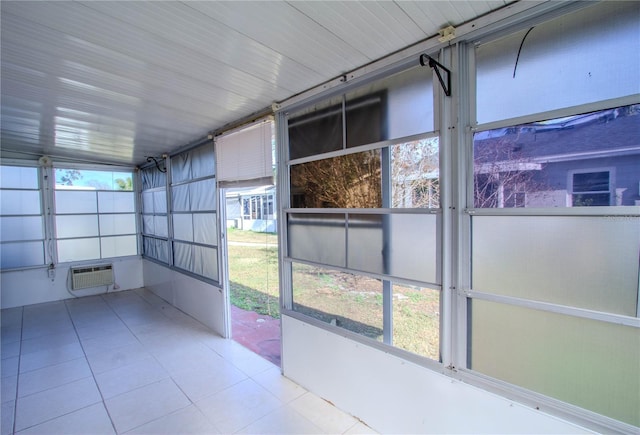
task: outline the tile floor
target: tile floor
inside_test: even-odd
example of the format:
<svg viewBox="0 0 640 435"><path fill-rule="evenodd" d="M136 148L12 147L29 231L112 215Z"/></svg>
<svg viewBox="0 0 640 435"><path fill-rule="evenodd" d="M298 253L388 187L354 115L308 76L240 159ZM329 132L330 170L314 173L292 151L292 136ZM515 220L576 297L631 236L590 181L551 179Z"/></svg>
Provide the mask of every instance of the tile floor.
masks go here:
<svg viewBox="0 0 640 435"><path fill-rule="evenodd" d="M282 376L276 366L233 341L221 338L193 319L145 289L2 310L1 315L1 346L2 433L81 434L136 433L141 434L214 433L374 433L367 426Z"/></svg>

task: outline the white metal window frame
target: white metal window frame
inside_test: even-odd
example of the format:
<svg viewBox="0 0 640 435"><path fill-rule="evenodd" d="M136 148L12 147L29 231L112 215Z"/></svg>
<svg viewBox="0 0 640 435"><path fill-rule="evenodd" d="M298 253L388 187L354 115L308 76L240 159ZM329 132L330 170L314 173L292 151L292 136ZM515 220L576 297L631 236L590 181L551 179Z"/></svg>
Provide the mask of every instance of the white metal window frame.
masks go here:
<svg viewBox="0 0 640 435"><path fill-rule="evenodd" d="M460 72L458 84L461 100L467 103L458 105L457 115L461 124L470 126L457 132L459 163L454 169L454 178L463 183L464 189L459 191L453 205L458 209L458 217L453 220L458 235L458 242L453 247L453 260L458 272L453 277L452 287L455 291L455 308L452 313L454 319L451 366L456 368L457 376L468 382L539 408L544 407L554 414L599 430L610 431L613 427L622 432L633 432L633 426L576 406L467 369L468 331L468 305L473 299L477 299L599 321L624 325L640 329L640 302L636 318L632 317L530 300L475 291L471 287L471 221L473 216L593 216L631 218L640 217L640 206L617 206L549 208L474 208L473 167L473 133L545 120L563 117L640 103L640 94L594 102L480 124L476 123L475 84L475 48L478 43L484 43L502 36L525 29L533 24L550 20L558 16L558 11L550 14L537 16L495 33L488 31L476 38L472 38L449 49L456 58ZM640 282L637 296L640 301Z"/></svg>
<svg viewBox="0 0 640 435"><path fill-rule="evenodd" d="M0 192L6 190L19 190L38 191L40 211L40 215L3 215L3 217L40 216L42 224L43 239L36 241L42 241L43 245L43 263L31 266L22 266L2 269L2 271L23 270L36 269L49 267L50 264L55 263L55 243L52 244L52 233L51 218L47 215L46 211L49 207L51 199L45 193L45 187L43 179L47 179L51 172L49 168L43 167L36 161L13 159L1 159L0 166L26 167L35 169L37 176L37 189L7 188L0 186ZM17 240L8 242L1 241L3 244L8 243L14 243L31 242L35 240Z"/></svg>

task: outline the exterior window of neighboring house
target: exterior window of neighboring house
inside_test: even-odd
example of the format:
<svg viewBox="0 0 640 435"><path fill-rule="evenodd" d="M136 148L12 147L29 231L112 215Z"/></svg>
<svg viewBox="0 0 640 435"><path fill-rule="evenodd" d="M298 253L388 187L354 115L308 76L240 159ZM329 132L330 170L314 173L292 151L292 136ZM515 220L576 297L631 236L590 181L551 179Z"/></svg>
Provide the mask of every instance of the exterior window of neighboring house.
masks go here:
<svg viewBox="0 0 640 435"><path fill-rule="evenodd" d="M607 206L611 205L611 172L607 170L602 171L586 172L576 172L571 174L571 184L570 188L571 194L571 202L572 206Z"/></svg>

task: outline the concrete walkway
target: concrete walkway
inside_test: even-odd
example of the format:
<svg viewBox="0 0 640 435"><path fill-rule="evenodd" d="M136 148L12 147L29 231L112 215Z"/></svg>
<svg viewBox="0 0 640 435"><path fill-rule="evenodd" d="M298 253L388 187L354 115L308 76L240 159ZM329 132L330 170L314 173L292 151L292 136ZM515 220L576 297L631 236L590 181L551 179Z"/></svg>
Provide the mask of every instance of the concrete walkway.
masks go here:
<svg viewBox="0 0 640 435"><path fill-rule="evenodd" d="M231 304L231 309L232 329L231 338L245 347L276 365L280 367L281 359L281 344L280 321L267 315L261 315L251 311L246 311Z"/></svg>

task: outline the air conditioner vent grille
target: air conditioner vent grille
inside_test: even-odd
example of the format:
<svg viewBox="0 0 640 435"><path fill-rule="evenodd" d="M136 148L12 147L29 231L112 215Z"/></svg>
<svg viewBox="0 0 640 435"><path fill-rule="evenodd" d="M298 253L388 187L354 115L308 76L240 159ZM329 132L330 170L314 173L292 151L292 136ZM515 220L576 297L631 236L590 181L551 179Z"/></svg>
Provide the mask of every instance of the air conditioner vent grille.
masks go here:
<svg viewBox="0 0 640 435"><path fill-rule="evenodd" d="M106 265L82 266L71 269L72 283L72 289L76 290L115 284L114 283L113 266L110 264Z"/></svg>

